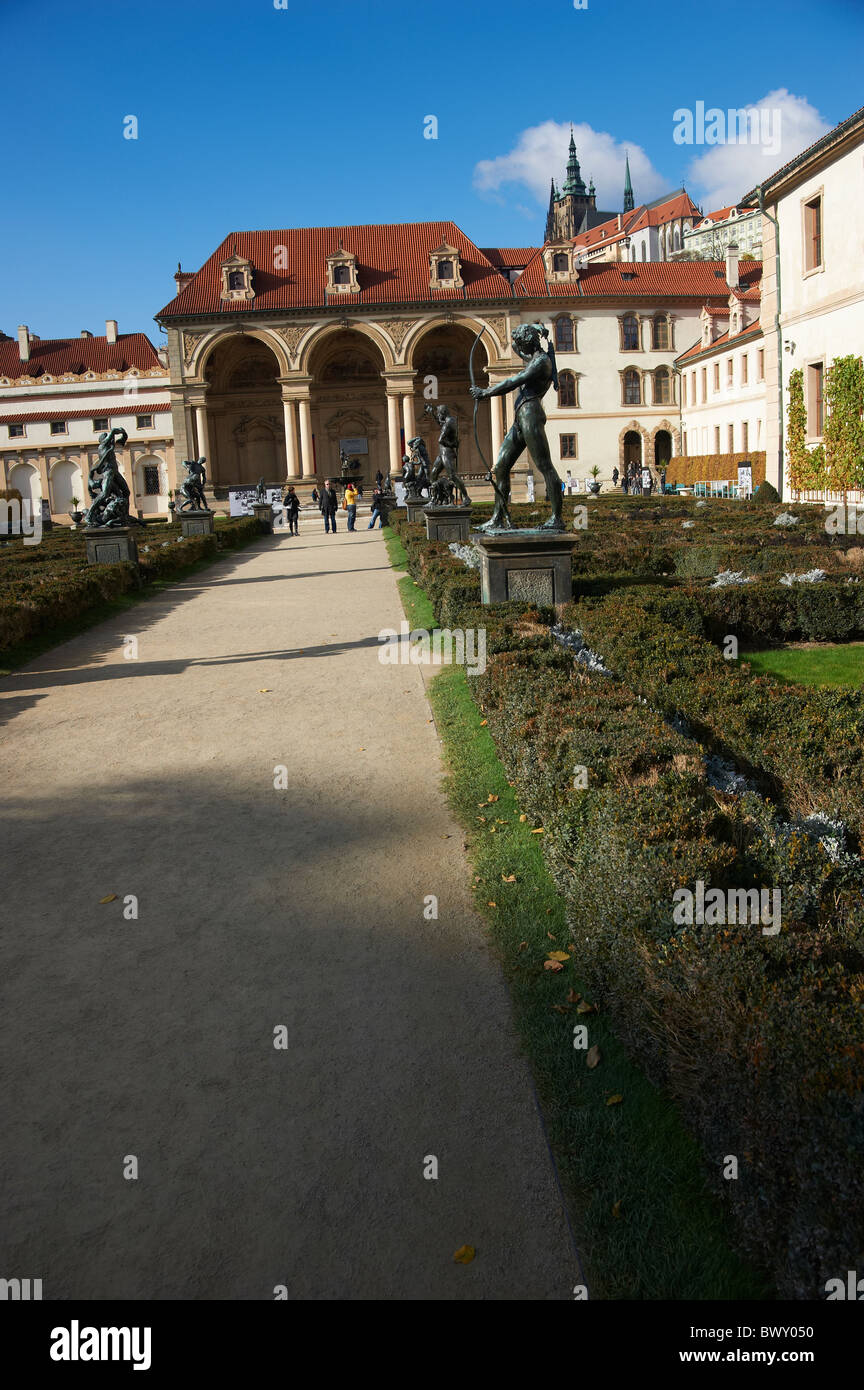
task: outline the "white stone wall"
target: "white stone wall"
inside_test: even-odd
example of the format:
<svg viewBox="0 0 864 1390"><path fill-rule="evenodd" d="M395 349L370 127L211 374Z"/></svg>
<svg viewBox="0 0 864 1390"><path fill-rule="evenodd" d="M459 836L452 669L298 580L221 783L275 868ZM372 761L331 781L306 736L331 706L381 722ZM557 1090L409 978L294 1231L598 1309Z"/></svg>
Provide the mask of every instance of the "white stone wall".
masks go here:
<svg viewBox="0 0 864 1390"><path fill-rule="evenodd" d="M717 352L683 368L682 375L686 380L686 404L682 405L682 420L687 456L707 454L764 450L766 446L766 382L759 379L759 352L764 346L762 339L757 338L739 346ZM707 369L707 402L702 404L702 368ZM719 364L719 390L714 389L714 364ZM742 359L747 356L747 384L743 383ZM731 359L733 370L732 384L728 384L728 364ZM716 427L720 427L720 448L716 447ZM745 446L743 426L748 425L748 439ZM729 425L733 427L733 443L729 443Z"/></svg>

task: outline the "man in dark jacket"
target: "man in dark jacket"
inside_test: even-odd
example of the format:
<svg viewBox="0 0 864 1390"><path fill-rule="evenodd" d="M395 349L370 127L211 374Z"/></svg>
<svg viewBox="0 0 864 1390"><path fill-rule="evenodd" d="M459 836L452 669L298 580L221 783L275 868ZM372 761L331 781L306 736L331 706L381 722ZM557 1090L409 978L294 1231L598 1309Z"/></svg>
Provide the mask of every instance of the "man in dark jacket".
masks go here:
<svg viewBox="0 0 864 1390"><path fill-rule="evenodd" d="M331 480L326 479L319 503L325 523L325 533L329 533L332 526L332 533L336 533L337 529L336 522L336 516L338 505L338 497Z"/></svg>
<svg viewBox="0 0 864 1390"><path fill-rule="evenodd" d="M289 535L298 535L299 499L293 486L289 486L283 500L283 505L285 516L289 529Z"/></svg>

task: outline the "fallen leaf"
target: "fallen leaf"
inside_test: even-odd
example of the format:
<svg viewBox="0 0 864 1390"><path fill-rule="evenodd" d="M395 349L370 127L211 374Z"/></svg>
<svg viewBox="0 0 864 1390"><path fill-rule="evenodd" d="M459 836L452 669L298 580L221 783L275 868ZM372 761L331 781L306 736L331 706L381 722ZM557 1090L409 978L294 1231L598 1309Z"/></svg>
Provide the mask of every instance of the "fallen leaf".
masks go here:
<svg viewBox="0 0 864 1390"><path fill-rule="evenodd" d="M537 835L544 833L544 829L542 828L537 828L532 830L531 833Z"/></svg>
<svg viewBox="0 0 864 1390"><path fill-rule="evenodd" d="M586 1014L593 1013L595 1010L593 1005L583 1000L578 1007L577 1012L581 1014Z"/></svg>
<svg viewBox="0 0 864 1390"><path fill-rule="evenodd" d="M485 719L480 722L480 727L483 727L488 725L488 720Z"/></svg>
<svg viewBox="0 0 864 1390"><path fill-rule="evenodd" d="M497 903L491 900L487 902L487 906L493 908L497 907Z"/></svg>
<svg viewBox="0 0 864 1390"><path fill-rule="evenodd" d="M451 838L451 834L444 834L440 837L445 840Z"/></svg>
<svg viewBox="0 0 864 1390"><path fill-rule="evenodd" d="M272 693L272 691L268 688L262 688L258 690L258 693Z"/></svg>
<svg viewBox="0 0 864 1390"><path fill-rule="evenodd" d="M365 751L365 747L361 746L359 747L358 747L357 751Z"/></svg>
<svg viewBox="0 0 864 1390"><path fill-rule="evenodd" d="M106 904L117 900L118 895L115 893L107 895L100 899L100 904Z"/></svg>
<svg viewBox="0 0 864 1390"><path fill-rule="evenodd" d="M563 964L558 961L550 959L544 960L544 970L555 972L559 972L563 970Z"/></svg>
<svg viewBox="0 0 864 1390"><path fill-rule="evenodd" d="M497 802L499 799L498 795L489 794L487 799L489 803Z"/></svg>
<svg viewBox="0 0 864 1390"><path fill-rule="evenodd" d="M614 1218L618 1219L621 1215L621 1198L613 1204L612 1209L612 1214Z"/></svg>
<svg viewBox="0 0 864 1390"><path fill-rule="evenodd" d="M553 940L553 941L557 939L553 933L547 931L547 935L548 939Z"/></svg>
<svg viewBox="0 0 864 1390"><path fill-rule="evenodd" d="M511 883L516 882L516 875L514 874L507 876L502 874L502 881L504 882Z"/></svg>
<svg viewBox="0 0 864 1390"><path fill-rule="evenodd" d="M496 833L496 831L497 827L493 824L490 828L490 833Z"/></svg>
<svg viewBox="0 0 864 1390"><path fill-rule="evenodd" d="M571 1004L580 1002L579 1001L582 996L571 988L568 993L567 1000Z"/></svg>
<svg viewBox="0 0 864 1390"><path fill-rule="evenodd" d="M468 1245L463 1245L454 1253L453 1258L454 1262L466 1265L474 1260L476 1253L475 1247Z"/></svg>
<svg viewBox="0 0 864 1390"><path fill-rule="evenodd" d="M570 1007L566 1005L555 1004L551 1006L553 1010L563 1014L566 1014L570 1012Z"/></svg>
<svg viewBox="0 0 864 1390"><path fill-rule="evenodd" d="M619 1104L623 1102L623 1096L619 1094L614 1094L608 1098L606 1104L610 1106Z"/></svg>
<svg viewBox="0 0 864 1390"><path fill-rule="evenodd" d="M589 1069L594 1069L599 1063L601 1059L600 1046L596 1044L591 1047L586 1055L586 1063Z"/></svg>
<svg viewBox="0 0 864 1390"><path fill-rule="evenodd" d="M519 821L523 823L527 821L528 817L526 813L522 813L519 817Z"/></svg>
<svg viewBox="0 0 864 1390"><path fill-rule="evenodd" d="M517 949L520 951L528 947L528 941L521 941Z"/></svg>
<svg viewBox="0 0 864 1390"><path fill-rule="evenodd" d="M558 950L549 953L549 958L556 961L563 962L569 961L570 957L568 953Z"/></svg>

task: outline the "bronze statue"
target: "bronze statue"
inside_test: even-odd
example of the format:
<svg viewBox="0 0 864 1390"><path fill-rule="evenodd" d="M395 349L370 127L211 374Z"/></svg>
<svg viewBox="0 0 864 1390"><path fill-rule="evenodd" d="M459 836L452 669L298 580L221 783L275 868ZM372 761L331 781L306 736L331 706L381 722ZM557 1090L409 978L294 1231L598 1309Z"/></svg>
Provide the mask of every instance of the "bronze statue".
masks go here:
<svg viewBox="0 0 864 1390"><path fill-rule="evenodd" d="M264 476L258 479L252 500L253 504L266 504L268 500Z"/></svg>
<svg viewBox="0 0 864 1390"><path fill-rule="evenodd" d="M119 468L115 451L117 441L122 448L127 444L128 436L123 428L114 428L109 432L104 432L99 436L97 460L88 475L88 491L92 501L85 515L85 524L90 527L125 526L130 524L129 511L130 489Z"/></svg>
<svg viewBox="0 0 864 1390"><path fill-rule="evenodd" d="M204 486L206 482L206 472L205 465L206 459L203 455L196 461L184 460L184 466L187 473L180 490L184 499L176 510L196 509L201 510L210 510L204 494Z"/></svg>
<svg viewBox="0 0 864 1390"><path fill-rule="evenodd" d="M547 498L551 507L551 515L538 530L563 532L561 482L552 461L545 431L546 416L541 401L551 385L557 386L558 380L553 346L544 351L540 338L549 338L548 328L537 324L524 324L516 327L511 336L513 348L526 364L519 373L495 385L484 388L472 384L470 389L475 401L508 393L518 389L514 422L503 441L494 468L496 501L491 520L478 529L489 531L513 527L506 509L510 498L510 474L515 463L527 447L532 459L545 479Z"/></svg>
<svg viewBox="0 0 864 1390"><path fill-rule="evenodd" d="M403 458L403 471L402 480L406 489L406 501L420 501L424 490L429 491L431 464L423 437L418 436L408 441L410 455Z"/></svg>
<svg viewBox="0 0 864 1390"><path fill-rule="evenodd" d="M439 487L436 491L436 483L442 472L446 475L450 500L455 502L455 495L460 494L463 505L470 505L470 498L457 470L457 463L459 443L457 419L445 404L436 406L426 405L425 410L441 427L438 443L439 451L430 472L430 500L434 501L434 495L441 495L444 490Z"/></svg>

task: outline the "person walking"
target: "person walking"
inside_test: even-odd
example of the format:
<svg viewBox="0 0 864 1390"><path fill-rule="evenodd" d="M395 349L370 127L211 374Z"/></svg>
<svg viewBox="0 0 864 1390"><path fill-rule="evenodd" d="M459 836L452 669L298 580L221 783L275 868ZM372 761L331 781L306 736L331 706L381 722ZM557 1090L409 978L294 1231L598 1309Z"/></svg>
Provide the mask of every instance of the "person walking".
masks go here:
<svg viewBox="0 0 864 1390"><path fill-rule="evenodd" d="M379 529L383 529L387 514L386 505L382 488L379 486L374 490L372 498L372 509L370 522L368 524L367 529L374 529L377 520L379 525Z"/></svg>
<svg viewBox="0 0 864 1390"><path fill-rule="evenodd" d="M358 493L356 488L353 483L349 482L346 488L344 498L347 514L347 530L354 533L356 520Z"/></svg>
<svg viewBox="0 0 864 1390"><path fill-rule="evenodd" d="M289 486L283 500L284 513L289 529L289 535L298 535L299 499L293 486Z"/></svg>
<svg viewBox="0 0 864 1390"><path fill-rule="evenodd" d="M338 505L338 499L336 491L330 479L326 479L319 501L319 505L324 519L325 533L330 533L332 528L333 535L337 532L336 517Z"/></svg>
<svg viewBox="0 0 864 1390"><path fill-rule="evenodd" d="M619 471L617 467L613 468L612 477L613 487L617 487L619 480Z"/></svg>

